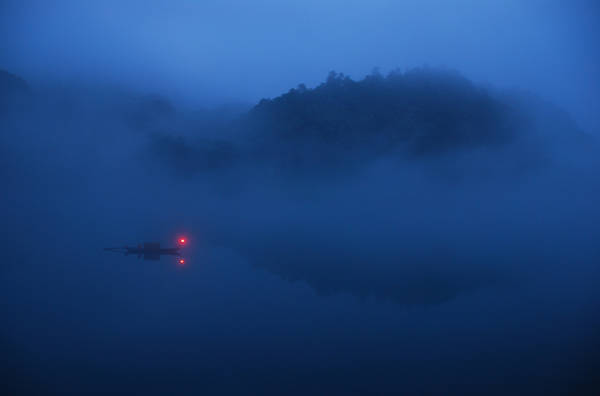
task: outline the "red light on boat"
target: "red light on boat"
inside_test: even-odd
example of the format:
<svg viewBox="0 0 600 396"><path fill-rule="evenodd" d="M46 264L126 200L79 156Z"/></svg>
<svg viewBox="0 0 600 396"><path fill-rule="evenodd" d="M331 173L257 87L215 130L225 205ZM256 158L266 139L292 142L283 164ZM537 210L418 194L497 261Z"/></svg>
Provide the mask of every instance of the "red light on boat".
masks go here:
<svg viewBox="0 0 600 396"><path fill-rule="evenodd" d="M180 245L185 245L187 243L187 239L182 237L181 239L180 237L178 241Z"/></svg>
<svg viewBox="0 0 600 396"><path fill-rule="evenodd" d="M184 265L185 264L185 260L182 258L178 260L178 262L180 265Z"/></svg>

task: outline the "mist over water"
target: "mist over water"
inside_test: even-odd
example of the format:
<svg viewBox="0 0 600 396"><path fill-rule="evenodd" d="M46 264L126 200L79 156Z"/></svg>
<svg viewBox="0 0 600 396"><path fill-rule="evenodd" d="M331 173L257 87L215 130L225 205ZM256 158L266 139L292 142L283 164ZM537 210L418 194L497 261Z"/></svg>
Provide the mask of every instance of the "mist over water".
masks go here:
<svg viewBox="0 0 600 396"><path fill-rule="evenodd" d="M524 77L509 68L517 57L498 59L507 69L504 79L463 51L445 58L436 34L454 23L439 4L440 31L425 29L421 54L453 62L456 67L423 67L417 46L401 46L414 62L406 69L373 51L368 61L387 60L385 72L368 69L352 55L346 69L353 76L327 71L342 62L333 50L323 63L294 63L292 57L281 62L296 66L278 75L259 68L261 56L244 70L254 78L246 85L231 76L211 98L207 91L181 95L178 77L148 83L127 68L117 80L91 66L83 55L54 75L39 71L44 43L29 44L20 57L12 50L16 42L27 43L26 34L18 34L0 70L0 162L2 222L0 281L0 392L8 394L460 394L597 394L600 364L599 269L600 255L600 152L594 118L583 99L584 85L572 87L567 101L557 103L555 93L571 83L558 79L554 87L514 83ZM40 33L56 25L56 12L69 10L85 20L105 21L102 5L84 9L62 1L55 11L38 4L29 9L7 2L2 15L41 20ZM170 247L181 234L189 239L183 267L171 256L153 262L107 252L101 248L155 241ZM180 5L162 10L181 25L172 35L182 42L189 26ZM100 58L115 41L91 35L89 44ZM472 23L497 8L491 5L460 12ZM118 9L108 32L117 30L136 7ZM543 23L539 19L520 31L531 44ZM315 12L317 6L311 3L296 14L285 6L271 8L280 16ZM171 51L170 74L188 52L182 47ZM305 22L291 21L289 26L310 27L317 38L321 29L311 17ZM537 47L540 60L549 50L579 55L563 48L567 39L554 47ZM143 48L143 34L125 39L122 47ZM384 7L377 2L366 15L365 30ZM564 18L595 9L581 1ZM138 17L154 26L153 3ZM124 59L122 63L152 74L155 68ZM357 33L340 23L333 32L354 37ZM352 2L342 13L350 17L363 8ZM264 28L254 27L248 40L265 36ZM524 16L516 4L509 3L507 14ZM268 52L280 47L273 42L253 48ZM552 4L544 18L554 19L560 7ZM237 32L223 29L221 39L230 42ZM286 46L293 46L289 33L279 24ZM495 42L498 49L515 42L506 37ZM50 62L67 58L61 46ZM234 59L226 45L219 59ZM486 72L495 85L478 83ZM81 73L65 78L77 64ZM221 5L213 5L212 15L220 15ZM163 59L151 50L146 59ZM400 6L389 6L388 13L401 11ZM309 48L302 39L295 48Z"/></svg>

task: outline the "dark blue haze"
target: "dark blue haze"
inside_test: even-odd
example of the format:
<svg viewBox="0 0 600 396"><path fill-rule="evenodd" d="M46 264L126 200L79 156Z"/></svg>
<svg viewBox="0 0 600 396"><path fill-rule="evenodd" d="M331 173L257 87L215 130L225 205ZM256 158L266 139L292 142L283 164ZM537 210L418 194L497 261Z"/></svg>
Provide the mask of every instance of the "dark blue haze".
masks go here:
<svg viewBox="0 0 600 396"><path fill-rule="evenodd" d="M0 395L120 394L125 395L267 394L278 395L600 395L600 104L599 10L597 1L437 0L171 1L30 1L0 1ZM188 237L184 266L168 256L155 261L103 251L104 247L154 242L172 246L179 235Z"/></svg>

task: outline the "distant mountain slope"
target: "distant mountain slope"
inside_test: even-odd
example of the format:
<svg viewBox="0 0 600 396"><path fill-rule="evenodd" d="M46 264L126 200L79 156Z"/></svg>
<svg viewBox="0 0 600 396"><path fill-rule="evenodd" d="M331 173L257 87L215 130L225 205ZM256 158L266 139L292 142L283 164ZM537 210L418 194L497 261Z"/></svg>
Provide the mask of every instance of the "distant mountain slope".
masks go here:
<svg viewBox="0 0 600 396"><path fill-rule="evenodd" d="M30 89L27 83L21 78L6 71L0 70L0 114L4 112L9 107L22 104L30 95Z"/></svg>
<svg viewBox="0 0 600 396"><path fill-rule="evenodd" d="M25 92L29 90L29 87L25 81L21 78L4 70L0 70L0 95L3 96L12 94L20 92Z"/></svg>

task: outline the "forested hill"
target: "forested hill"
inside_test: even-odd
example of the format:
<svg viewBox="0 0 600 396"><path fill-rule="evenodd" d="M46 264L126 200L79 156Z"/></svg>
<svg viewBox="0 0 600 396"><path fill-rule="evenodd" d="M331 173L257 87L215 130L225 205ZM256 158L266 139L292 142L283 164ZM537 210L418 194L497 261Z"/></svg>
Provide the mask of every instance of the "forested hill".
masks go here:
<svg viewBox="0 0 600 396"><path fill-rule="evenodd" d="M246 120L255 134L265 134L274 139L295 142L304 141L333 143L345 148L372 147L381 150L388 150L406 142L413 151L420 153L434 152L457 146L467 146L503 143L509 141L522 120L518 112L509 104L494 98L484 89L476 86L456 72L420 68L403 73L396 70L385 77L376 72L357 82L342 74L331 72L326 81L313 89L307 89L303 84L272 100L263 100L251 110Z"/></svg>
<svg viewBox="0 0 600 396"><path fill-rule="evenodd" d="M358 81L332 71L324 83L309 89L302 84L275 99L263 99L247 112L225 112L220 111L186 112L160 95L146 95L134 100L118 91L96 97L95 92L75 91L64 94L59 90L45 92L46 98L35 89L35 96L24 79L0 70L0 122L21 117L31 123L44 119L42 130L64 133L64 119L78 122L77 131L88 130L93 126L104 125L98 133L105 137L106 131L113 131L121 136L129 131L135 136L147 136L150 148L150 155L185 175L239 166L260 165L291 170L323 172L329 170L356 170L383 156L406 159L447 157L458 152L470 154L471 149L488 149L472 167L506 166L522 170L566 155L570 158L598 158L596 141L584 134L566 112L532 94L499 92L478 86L456 72L440 69L418 68L404 72L394 71L385 76L375 72Z"/></svg>

